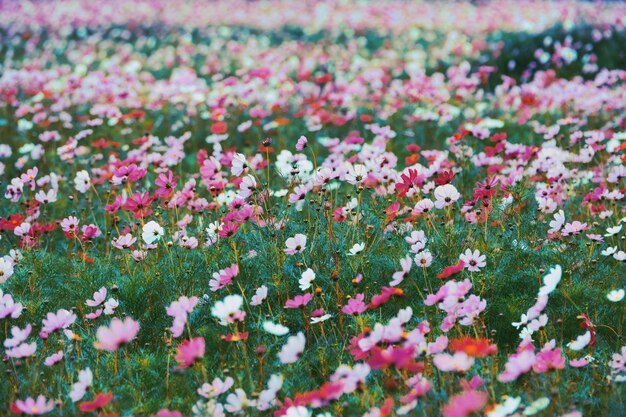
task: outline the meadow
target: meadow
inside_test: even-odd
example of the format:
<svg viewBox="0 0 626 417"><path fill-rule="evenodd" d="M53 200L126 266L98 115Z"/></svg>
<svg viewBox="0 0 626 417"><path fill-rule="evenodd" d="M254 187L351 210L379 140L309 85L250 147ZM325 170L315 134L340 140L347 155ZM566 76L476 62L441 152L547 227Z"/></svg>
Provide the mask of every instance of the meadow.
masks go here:
<svg viewBox="0 0 626 417"><path fill-rule="evenodd" d="M482 2L361 1L123 0L0 1L0 415L202 417L243 416L304 417L487 416L589 417L626 415L626 322L626 3L504 1Z"/></svg>

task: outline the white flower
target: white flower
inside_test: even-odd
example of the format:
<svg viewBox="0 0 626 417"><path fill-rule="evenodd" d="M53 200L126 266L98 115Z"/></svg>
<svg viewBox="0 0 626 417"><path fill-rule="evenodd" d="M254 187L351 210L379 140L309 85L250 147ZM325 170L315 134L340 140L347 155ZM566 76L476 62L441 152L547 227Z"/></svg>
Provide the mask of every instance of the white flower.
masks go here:
<svg viewBox="0 0 626 417"><path fill-rule="evenodd" d="M521 402L521 397L507 397L503 403L496 405L494 409L487 413L487 417L506 417L516 412Z"/></svg>
<svg viewBox="0 0 626 417"><path fill-rule="evenodd" d="M286 410L285 417L310 417L312 416L312 412L307 409L306 407L302 406L292 406Z"/></svg>
<svg viewBox="0 0 626 417"><path fill-rule="evenodd" d="M219 320L220 324L226 326L228 323L228 318L232 315L238 312L241 307L243 303L243 298L237 294L227 296L222 300L215 303L211 310L211 314Z"/></svg>
<svg viewBox="0 0 626 417"><path fill-rule="evenodd" d="M486 267L486 256L479 254L481 253L477 250L472 251L468 248L463 255L462 253L459 258L464 264L467 269L472 272L479 272L481 268Z"/></svg>
<svg viewBox="0 0 626 417"><path fill-rule="evenodd" d="M315 272L310 268L307 268L302 274L301 278L299 281L301 291L305 291L311 287L312 283L316 276Z"/></svg>
<svg viewBox="0 0 626 417"><path fill-rule="evenodd" d="M287 364L296 362L304 350L306 341L304 334L300 332L295 336L290 336L287 341L287 342L282 348L278 355L278 356L282 364Z"/></svg>
<svg viewBox="0 0 626 417"><path fill-rule="evenodd" d="M601 250L601 254L604 256L610 256L614 254L617 250L617 247L609 247L602 251Z"/></svg>
<svg viewBox="0 0 626 417"><path fill-rule="evenodd" d="M239 153L236 153L232 159L231 172L233 176L240 176L248 167L246 158L243 154Z"/></svg>
<svg viewBox="0 0 626 417"><path fill-rule="evenodd" d="M333 316L330 314L324 314L324 315L317 317L312 317L310 321L312 323L310 324L315 324L323 322L331 318Z"/></svg>
<svg viewBox="0 0 626 417"><path fill-rule="evenodd" d="M252 298L250 304L252 306L256 306L260 305L267 296L268 290L268 288L264 285L260 286L262 287L257 288L255 294Z"/></svg>
<svg viewBox="0 0 626 417"><path fill-rule="evenodd" d="M564 210L560 210L555 214L554 215L554 220L550 221L549 226L550 224L550 228L548 231L549 234L554 233L560 231L565 222Z"/></svg>
<svg viewBox="0 0 626 417"><path fill-rule="evenodd" d="M576 340L569 343L567 345L568 348L575 351L579 351L586 347L590 342L591 340L591 335L590 331L587 330L583 335L579 335L576 339Z"/></svg>
<svg viewBox="0 0 626 417"><path fill-rule="evenodd" d="M143 226L143 230L142 237L145 243L149 245L153 244L153 243L161 238L164 234L164 229L155 221L150 221Z"/></svg>
<svg viewBox="0 0 626 417"><path fill-rule="evenodd" d="M539 293L540 296L544 295L548 295L556 289L556 287L560 281L562 276L562 269L560 265L556 265L556 266L550 269L548 274L543 278L544 285L540 288Z"/></svg>
<svg viewBox="0 0 626 417"><path fill-rule="evenodd" d="M433 257L430 251L426 250L425 250L421 252L420 252L415 256L414 260L416 265L423 268L429 267L432 263Z"/></svg>
<svg viewBox="0 0 626 417"><path fill-rule="evenodd" d="M537 400L533 401L529 406L524 409L524 415L527 416L533 416L539 412L543 410L548 406L550 405L550 399L547 397L542 397Z"/></svg>
<svg viewBox="0 0 626 417"><path fill-rule="evenodd" d="M353 185L361 184L367 177L368 175L367 169L364 165L360 164L350 165L347 173L345 174L345 178L347 182Z"/></svg>
<svg viewBox="0 0 626 417"><path fill-rule="evenodd" d="M302 234L297 234L293 237L291 237L286 240L284 252L290 255L294 255L296 253L300 253L304 251L306 247L307 240L307 236Z"/></svg>
<svg viewBox="0 0 626 417"><path fill-rule="evenodd" d="M608 237L615 235L621 231L622 230L622 226L620 223L620 225L612 227L610 227L606 229L607 233L603 236Z"/></svg>
<svg viewBox="0 0 626 417"><path fill-rule="evenodd" d="M613 258L618 261L626 261L626 252L620 250L616 253L613 254Z"/></svg>
<svg viewBox="0 0 626 417"><path fill-rule="evenodd" d="M234 391L236 392L228 395L226 401L227 403L224 407L227 411L234 414L238 414L243 413L245 408L255 406L255 400L248 400L246 392L239 388Z"/></svg>
<svg viewBox="0 0 626 417"><path fill-rule="evenodd" d="M436 198L435 205L436 208L440 209L451 205L458 200L461 196L455 187L451 184L444 184L446 185L436 187L434 191L435 197Z"/></svg>
<svg viewBox="0 0 626 417"><path fill-rule="evenodd" d="M621 289L617 290L613 290L609 292L606 296L609 301L614 302L618 302L622 300L624 298L625 294L625 290L624 289Z"/></svg>
<svg viewBox="0 0 626 417"><path fill-rule="evenodd" d="M105 302L104 307L104 314L107 315L111 315L113 314L115 309L119 306L119 302L115 299L111 298Z"/></svg>
<svg viewBox="0 0 626 417"><path fill-rule="evenodd" d="M365 246L365 244L363 241L362 243L358 244L360 243L354 244L354 245L349 251L347 255L349 256L353 256L359 253L364 250Z"/></svg>
<svg viewBox="0 0 626 417"><path fill-rule="evenodd" d="M84 396L88 388L92 385L93 381L93 376L92 372L88 366L85 370L79 371L78 382L72 385L70 393L70 397L74 403L75 402L80 401Z"/></svg>
<svg viewBox="0 0 626 417"><path fill-rule="evenodd" d="M87 171L85 170L80 170L76 175L74 181L76 191L77 189L80 193L84 193L87 192L90 187L91 184L89 175Z"/></svg>
<svg viewBox="0 0 626 417"><path fill-rule="evenodd" d="M264 321L263 326L263 330L264 330L269 333L276 336L281 336L285 335L289 333L289 328L280 324L274 323L270 321Z"/></svg>
<svg viewBox="0 0 626 417"><path fill-rule="evenodd" d="M14 269L12 263L4 258L0 258L0 284L2 284L7 281L7 279L11 277L14 273Z"/></svg>

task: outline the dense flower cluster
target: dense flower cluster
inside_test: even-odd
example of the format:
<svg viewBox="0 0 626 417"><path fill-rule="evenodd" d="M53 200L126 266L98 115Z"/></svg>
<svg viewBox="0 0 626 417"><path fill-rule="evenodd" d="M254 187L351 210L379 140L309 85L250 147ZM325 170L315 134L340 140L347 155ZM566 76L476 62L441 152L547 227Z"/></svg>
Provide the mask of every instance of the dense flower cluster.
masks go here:
<svg viewBox="0 0 626 417"><path fill-rule="evenodd" d="M623 342L626 259L626 71L613 63L608 45L626 33L626 7L623 3L527 2L460 3L327 1L185 1L175 6L163 0L101 1L0 2L0 341L2 345L0 414L129 415L220 417L242 415L302 417L420 415L470 417L611 415L624 410L620 397L626 377L626 347ZM541 36L541 45L525 56L513 36Z"/></svg>

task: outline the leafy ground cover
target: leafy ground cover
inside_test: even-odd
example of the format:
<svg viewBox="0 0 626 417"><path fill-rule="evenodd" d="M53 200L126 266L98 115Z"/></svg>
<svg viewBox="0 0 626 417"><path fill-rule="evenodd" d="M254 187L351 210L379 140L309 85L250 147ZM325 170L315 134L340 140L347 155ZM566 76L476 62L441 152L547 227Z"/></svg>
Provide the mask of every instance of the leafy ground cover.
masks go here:
<svg viewBox="0 0 626 417"><path fill-rule="evenodd" d="M626 137L625 4L581 2L493 2L489 3L220 1L98 1L0 2L0 308L1 374L0 415L187 416L490 416L625 416L626 344L624 340Z"/></svg>

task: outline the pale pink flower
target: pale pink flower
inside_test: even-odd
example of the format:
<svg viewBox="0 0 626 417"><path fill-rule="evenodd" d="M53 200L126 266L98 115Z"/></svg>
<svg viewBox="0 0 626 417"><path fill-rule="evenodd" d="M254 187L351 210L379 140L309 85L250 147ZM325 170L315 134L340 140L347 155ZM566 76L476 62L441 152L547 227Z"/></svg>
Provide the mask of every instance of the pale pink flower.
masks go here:
<svg viewBox="0 0 626 417"><path fill-rule="evenodd" d="M139 330L139 323L134 320L130 317L126 317L124 321L117 318L113 318L110 323L109 327L103 326L99 327L96 334L97 340L94 344L97 349L112 352L118 349L119 346L129 342L135 338Z"/></svg>
<svg viewBox="0 0 626 417"><path fill-rule="evenodd" d="M77 316L73 313L69 311L64 309L60 309L55 313L49 312L46 317L46 318L42 320L43 328L42 326L42 331L48 334L52 333L57 330L65 329L75 322Z"/></svg>
<svg viewBox="0 0 626 417"><path fill-rule="evenodd" d="M53 410L55 405L53 400L47 400L43 395L39 395L35 401L32 397L29 397L25 400L15 400L15 407L23 413L30 415L38 415L45 414Z"/></svg>

